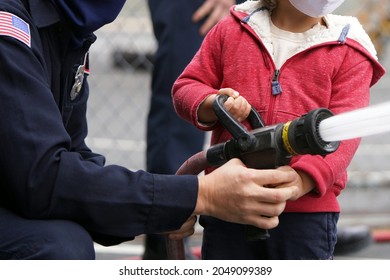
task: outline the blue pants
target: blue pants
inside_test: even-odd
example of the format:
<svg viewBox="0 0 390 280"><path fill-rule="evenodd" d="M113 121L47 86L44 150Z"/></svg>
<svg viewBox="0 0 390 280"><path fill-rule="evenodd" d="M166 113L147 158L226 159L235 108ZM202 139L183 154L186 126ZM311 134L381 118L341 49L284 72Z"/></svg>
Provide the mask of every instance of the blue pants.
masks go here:
<svg viewBox="0 0 390 280"><path fill-rule="evenodd" d="M203 236L202 255L202 259L215 260L231 259L244 260L305 260L321 260L332 259L337 237L336 235L337 231L336 226L339 215L338 213L284 213L279 217L280 221L279 226L269 231L271 237L264 241L260 240L254 241L246 241L245 236L246 226L242 225L229 223L210 217L201 217L200 224L205 227Z"/></svg>
<svg viewBox="0 0 390 280"><path fill-rule="evenodd" d="M174 174L185 160L196 153L202 150L204 142L204 133L182 119L177 115L174 109L171 96L171 90L174 82L190 61L200 46L203 39L199 32L200 25L191 23L191 16L204 0L185 1L181 0L149 0L148 3L153 25L154 33L158 43L158 48L155 54L152 81L152 88L149 113L147 120L147 141L146 168L148 172L163 174ZM146 236L144 259L167 259L164 236L151 234Z"/></svg>
<svg viewBox="0 0 390 280"><path fill-rule="evenodd" d="M24 219L3 208L0 208L0 259L5 260L13 259L48 260L90 260L95 259L95 253L92 239L85 229L73 222L61 220L32 220Z"/></svg>
<svg viewBox="0 0 390 280"><path fill-rule="evenodd" d="M186 1L178 0L148 0L153 25L154 33L158 43L158 48L154 58L154 66L152 80L152 89L150 103L150 108L147 121L147 171L155 173L174 174L183 162L194 154L202 150L204 141L204 133L180 118L174 110L171 95L171 90L174 82L190 61L200 46L203 39L198 30L200 25L191 23L191 17L195 10L199 7L203 0Z"/></svg>

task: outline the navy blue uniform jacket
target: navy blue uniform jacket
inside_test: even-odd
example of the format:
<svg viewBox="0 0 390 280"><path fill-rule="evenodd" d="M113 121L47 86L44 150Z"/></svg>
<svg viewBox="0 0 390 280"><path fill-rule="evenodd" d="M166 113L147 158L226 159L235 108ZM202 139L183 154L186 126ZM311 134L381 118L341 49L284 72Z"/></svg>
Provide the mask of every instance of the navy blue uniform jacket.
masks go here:
<svg viewBox="0 0 390 280"><path fill-rule="evenodd" d="M74 1L74 6L62 0L55 0L56 7L46 0L23 1L19 0L1 0L0 5L1 17L11 16L19 24L16 28L30 33L30 46L26 37L20 38L13 34L0 34L0 207L5 207L26 218L39 219L66 219L76 221L85 227L101 244L112 244L113 240L130 239L139 234L165 231L179 228L194 210L198 189L198 181L196 176L155 175L142 171L134 172L120 166L105 166L103 156L92 152L86 145L84 140L87 135L86 106L88 95L88 86L85 78L80 92L71 97L77 69L84 64L84 56L96 38L91 32L116 17L125 1ZM79 19L75 18L82 10L84 4L89 2L94 3L102 13L91 13L91 21L88 21L88 13ZM109 15L99 23L99 14Z"/></svg>

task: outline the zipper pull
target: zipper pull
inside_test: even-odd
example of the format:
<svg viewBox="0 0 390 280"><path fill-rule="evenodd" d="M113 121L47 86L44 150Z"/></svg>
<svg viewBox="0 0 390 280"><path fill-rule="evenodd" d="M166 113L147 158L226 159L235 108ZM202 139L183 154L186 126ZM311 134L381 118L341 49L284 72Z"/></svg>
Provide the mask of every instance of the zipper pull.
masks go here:
<svg viewBox="0 0 390 280"><path fill-rule="evenodd" d="M280 74L280 70L278 68L276 71L275 69L274 75L272 81L272 95L277 95L282 93L282 89L280 83L278 79Z"/></svg>

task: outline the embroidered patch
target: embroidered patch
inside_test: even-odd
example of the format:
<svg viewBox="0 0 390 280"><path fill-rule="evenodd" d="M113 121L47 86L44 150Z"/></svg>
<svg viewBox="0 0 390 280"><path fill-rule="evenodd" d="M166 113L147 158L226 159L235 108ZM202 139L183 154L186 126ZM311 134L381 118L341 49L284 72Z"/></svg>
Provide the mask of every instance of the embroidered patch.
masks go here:
<svg viewBox="0 0 390 280"><path fill-rule="evenodd" d="M2 11L1 13L0 11L0 36L8 36L16 39L24 43L29 47L31 47L31 41L30 28L29 24L14 14Z"/></svg>

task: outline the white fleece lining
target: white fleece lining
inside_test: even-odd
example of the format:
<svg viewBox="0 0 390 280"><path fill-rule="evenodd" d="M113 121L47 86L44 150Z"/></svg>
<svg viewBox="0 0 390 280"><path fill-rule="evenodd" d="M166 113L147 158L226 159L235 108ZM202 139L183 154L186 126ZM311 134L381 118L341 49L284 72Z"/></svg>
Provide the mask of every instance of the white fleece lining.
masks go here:
<svg viewBox="0 0 390 280"><path fill-rule="evenodd" d="M323 17L328 28L308 38L305 44L298 50L299 52L309 48L315 45L338 40L344 27L349 24L350 28L347 38L353 39L358 42L378 61L376 50L370 38L356 17L329 14ZM270 18L270 14L268 10L262 10L253 14L247 24L254 30L256 34L260 37L270 54L273 54L273 48L271 38L270 26L269 22ZM244 13L249 14L258 8L267 5L261 0L257 1L247 1L239 5L235 5L235 10Z"/></svg>

